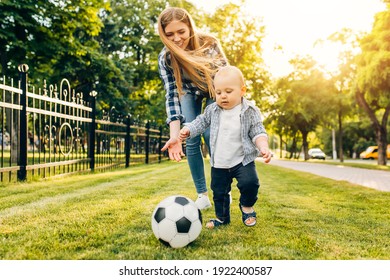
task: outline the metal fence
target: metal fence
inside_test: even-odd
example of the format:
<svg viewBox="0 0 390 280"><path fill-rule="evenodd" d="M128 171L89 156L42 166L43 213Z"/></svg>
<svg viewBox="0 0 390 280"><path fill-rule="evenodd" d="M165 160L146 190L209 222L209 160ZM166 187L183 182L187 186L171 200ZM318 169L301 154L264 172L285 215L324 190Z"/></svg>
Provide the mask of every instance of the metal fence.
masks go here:
<svg viewBox="0 0 390 280"><path fill-rule="evenodd" d="M87 96L72 89L68 80L64 79L58 84L46 84L46 80L39 89L28 84L28 65L19 65L19 79L15 85L13 80L2 77L0 85L0 182L22 181L36 177L41 178L65 174L109 169L119 167L128 167L132 164L160 162L167 157L161 153L162 142L168 139L164 134L162 126L156 127L149 121L143 124L135 121L128 115L120 114L113 108L108 112L100 112L101 117L97 119L96 104L97 93L93 91Z"/></svg>

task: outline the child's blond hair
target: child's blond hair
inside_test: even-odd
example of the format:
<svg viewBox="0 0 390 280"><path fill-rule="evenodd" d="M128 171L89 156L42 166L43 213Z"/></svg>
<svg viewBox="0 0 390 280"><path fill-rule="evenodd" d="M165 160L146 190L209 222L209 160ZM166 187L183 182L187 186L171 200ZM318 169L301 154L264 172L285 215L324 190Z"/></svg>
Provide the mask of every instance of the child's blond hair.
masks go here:
<svg viewBox="0 0 390 280"><path fill-rule="evenodd" d="M238 67L229 65L227 66L226 66L219 68L215 75L214 80L218 77L223 75L227 73L234 73L239 78L241 87L245 86L245 81L244 76L242 72Z"/></svg>

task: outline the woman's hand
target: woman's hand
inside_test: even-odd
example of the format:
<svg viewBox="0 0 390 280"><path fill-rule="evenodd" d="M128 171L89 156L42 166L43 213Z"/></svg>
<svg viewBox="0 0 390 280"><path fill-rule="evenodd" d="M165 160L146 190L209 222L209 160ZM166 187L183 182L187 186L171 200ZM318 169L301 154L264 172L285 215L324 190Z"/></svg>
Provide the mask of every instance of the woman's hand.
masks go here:
<svg viewBox="0 0 390 280"><path fill-rule="evenodd" d="M170 138L166 143L161 150L162 151L164 151L168 149L169 157L172 160L174 160L178 162L181 161L182 156L185 156L182 149L182 142L177 138Z"/></svg>

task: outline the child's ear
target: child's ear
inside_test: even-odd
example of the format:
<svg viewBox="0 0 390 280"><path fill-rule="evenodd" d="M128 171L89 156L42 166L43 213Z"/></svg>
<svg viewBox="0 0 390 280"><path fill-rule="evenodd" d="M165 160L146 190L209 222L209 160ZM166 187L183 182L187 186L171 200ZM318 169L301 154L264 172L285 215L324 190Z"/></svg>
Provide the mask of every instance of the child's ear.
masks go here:
<svg viewBox="0 0 390 280"><path fill-rule="evenodd" d="M246 86L242 86L241 91L241 96L243 96L246 92L246 88L247 90Z"/></svg>

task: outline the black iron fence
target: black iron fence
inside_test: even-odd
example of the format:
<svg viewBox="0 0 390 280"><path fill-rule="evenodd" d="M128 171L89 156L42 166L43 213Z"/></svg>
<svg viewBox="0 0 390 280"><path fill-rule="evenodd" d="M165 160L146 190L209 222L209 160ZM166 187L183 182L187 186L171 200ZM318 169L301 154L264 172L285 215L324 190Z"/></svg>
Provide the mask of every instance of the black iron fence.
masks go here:
<svg viewBox="0 0 390 280"><path fill-rule="evenodd" d="M64 79L58 84L47 84L44 80L43 87L37 88L28 84L28 65L20 65L19 69L20 77L15 85L13 79L2 78L0 85L0 182L6 182L24 180L35 177L44 178L57 175L106 169L120 167L128 167L132 164L160 162L167 157L161 153L162 144L169 138L164 135L163 127L157 127L149 121L142 123L132 119L130 115L119 114L113 107L109 112L101 112L102 117L97 118L96 105L97 92L93 91L87 96L72 89L68 80Z"/></svg>

